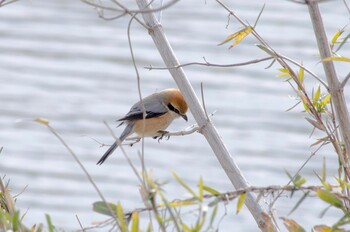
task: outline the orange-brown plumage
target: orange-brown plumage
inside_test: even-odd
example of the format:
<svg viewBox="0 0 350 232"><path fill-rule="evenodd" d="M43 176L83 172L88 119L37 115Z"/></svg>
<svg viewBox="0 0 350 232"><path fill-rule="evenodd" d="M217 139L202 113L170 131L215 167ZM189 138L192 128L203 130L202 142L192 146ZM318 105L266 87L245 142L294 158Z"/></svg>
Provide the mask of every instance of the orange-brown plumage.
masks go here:
<svg viewBox="0 0 350 232"><path fill-rule="evenodd" d="M121 124L126 124L126 127L119 138L121 144L125 138L134 133L135 133L139 136L151 137L158 136L168 127L175 118L182 117L187 121L186 113L188 109L188 106L181 92L177 89L165 89L144 98L132 106L130 110L125 116L118 120L122 122ZM98 162L97 164L102 164L112 153L119 145L116 141L105 153ZM145 119L144 117L144 113L143 108L145 111Z"/></svg>

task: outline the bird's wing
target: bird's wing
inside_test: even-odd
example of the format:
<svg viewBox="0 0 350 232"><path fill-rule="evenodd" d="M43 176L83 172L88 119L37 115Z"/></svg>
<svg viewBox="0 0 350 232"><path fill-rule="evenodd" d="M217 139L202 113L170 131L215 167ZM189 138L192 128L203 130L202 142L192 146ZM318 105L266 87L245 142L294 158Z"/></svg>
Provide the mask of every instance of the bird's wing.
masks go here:
<svg viewBox="0 0 350 232"><path fill-rule="evenodd" d="M166 113L168 110L167 108L161 101L154 97L152 98L147 97L143 99L143 104L145 109L146 115L146 119L151 118L158 117ZM141 102L137 102L137 103L133 105L129 112L122 118L121 118L116 121L121 121L130 120L130 121L143 119L143 112Z"/></svg>

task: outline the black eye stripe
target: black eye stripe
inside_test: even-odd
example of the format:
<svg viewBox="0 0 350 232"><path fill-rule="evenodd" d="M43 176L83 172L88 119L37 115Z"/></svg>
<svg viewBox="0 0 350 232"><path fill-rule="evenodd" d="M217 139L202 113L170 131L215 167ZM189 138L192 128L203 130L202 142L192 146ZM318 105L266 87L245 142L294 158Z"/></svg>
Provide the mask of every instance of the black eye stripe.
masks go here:
<svg viewBox="0 0 350 232"><path fill-rule="evenodd" d="M170 103L167 105L169 109L170 110L178 114L180 114L178 110L172 105Z"/></svg>

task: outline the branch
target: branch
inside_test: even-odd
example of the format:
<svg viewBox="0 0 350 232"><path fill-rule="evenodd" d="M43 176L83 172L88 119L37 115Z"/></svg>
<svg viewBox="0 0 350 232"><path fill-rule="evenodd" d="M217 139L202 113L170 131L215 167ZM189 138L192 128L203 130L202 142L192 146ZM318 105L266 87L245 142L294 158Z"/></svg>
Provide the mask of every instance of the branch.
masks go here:
<svg viewBox="0 0 350 232"><path fill-rule="evenodd" d="M188 104L193 116L197 123L202 129L202 134L204 135L212 149L225 172L236 189L250 187L237 165L232 158L232 157L211 120L208 121L202 106L182 68L181 67L176 69L169 69L170 72ZM175 67L180 65L166 36L161 25L157 20L154 14L143 13L143 18L150 29L148 31L160 53L167 67ZM270 230L277 231L277 229L270 218L265 216L268 214L265 212L260 204L256 202L256 198L253 194L249 193L246 196L245 204L253 216L261 230L266 231ZM151 9L147 0L137 0L138 5L141 10L147 9Z"/></svg>
<svg viewBox="0 0 350 232"><path fill-rule="evenodd" d="M345 86L350 77L350 71L348 74L342 82L341 85L342 90Z"/></svg>
<svg viewBox="0 0 350 232"><path fill-rule="evenodd" d="M350 123L348 111L345 99L343 92L342 85L339 81L335 69L334 64L331 60L327 62L322 62L323 66L327 79L328 85L336 113L339 123L339 127L342 135L346 150L345 156L349 159L350 145ZM328 41L323 24L321 15L318 4L317 0L307 0L306 2L308 5L310 17L312 22L316 38L321 59L324 59L332 56L331 50Z"/></svg>
<svg viewBox="0 0 350 232"><path fill-rule="evenodd" d="M203 56L203 58L205 62L193 62L184 64L180 64L176 66L170 67L151 67L153 66L144 67L145 69L152 70L162 70L177 69L181 67L184 67L193 65L197 65L214 67L218 67L223 68L232 67L243 66L261 62L273 59L275 58L270 56L268 57L262 58L240 63L230 64L216 64L208 62Z"/></svg>
<svg viewBox="0 0 350 232"><path fill-rule="evenodd" d="M309 191L316 192L319 190L325 190L325 187L323 185L305 186L301 186L297 187L293 185L277 186L279 185L271 185L273 186L259 187L255 186L251 186L246 188L238 189L236 191L232 191L216 194L204 194L202 198L209 199L214 198L217 200L215 203L231 201L235 199L241 195L254 192L260 195L271 194L271 193L289 191L287 192L304 191ZM125 217L130 217L134 211L141 212L150 211L154 209L151 207L145 207L143 208L137 208L129 212L125 213ZM186 199L175 200L170 203L176 203L180 206L184 206L189 204L180 204L185 203L192 202L196 200L195 198L188 198ZM339 192L331 192L333 193L342 200L350 201L349 197ZM157 208L164 208L164 205L158 205ZM333 188L338 188L341 186L330 186Z"/></svg>

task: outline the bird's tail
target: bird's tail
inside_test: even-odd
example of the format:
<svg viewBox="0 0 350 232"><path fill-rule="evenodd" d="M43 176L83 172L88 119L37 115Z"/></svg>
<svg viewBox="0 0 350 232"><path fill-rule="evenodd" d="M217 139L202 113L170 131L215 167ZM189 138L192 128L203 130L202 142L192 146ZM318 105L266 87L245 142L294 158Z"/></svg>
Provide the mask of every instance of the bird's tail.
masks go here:
<svg viewBox="0 0 350 232"><path fill-rule="evenodd" d="M105 153L100 159L97 163L97 165L101 165L114 151L118 146L119 143L118 144L116 140ZM122 133L120 137L119 136L119 141L121 144L125 139L125 138L131 134L132 132L133 126L134 125L129 123Z"/></svg>

